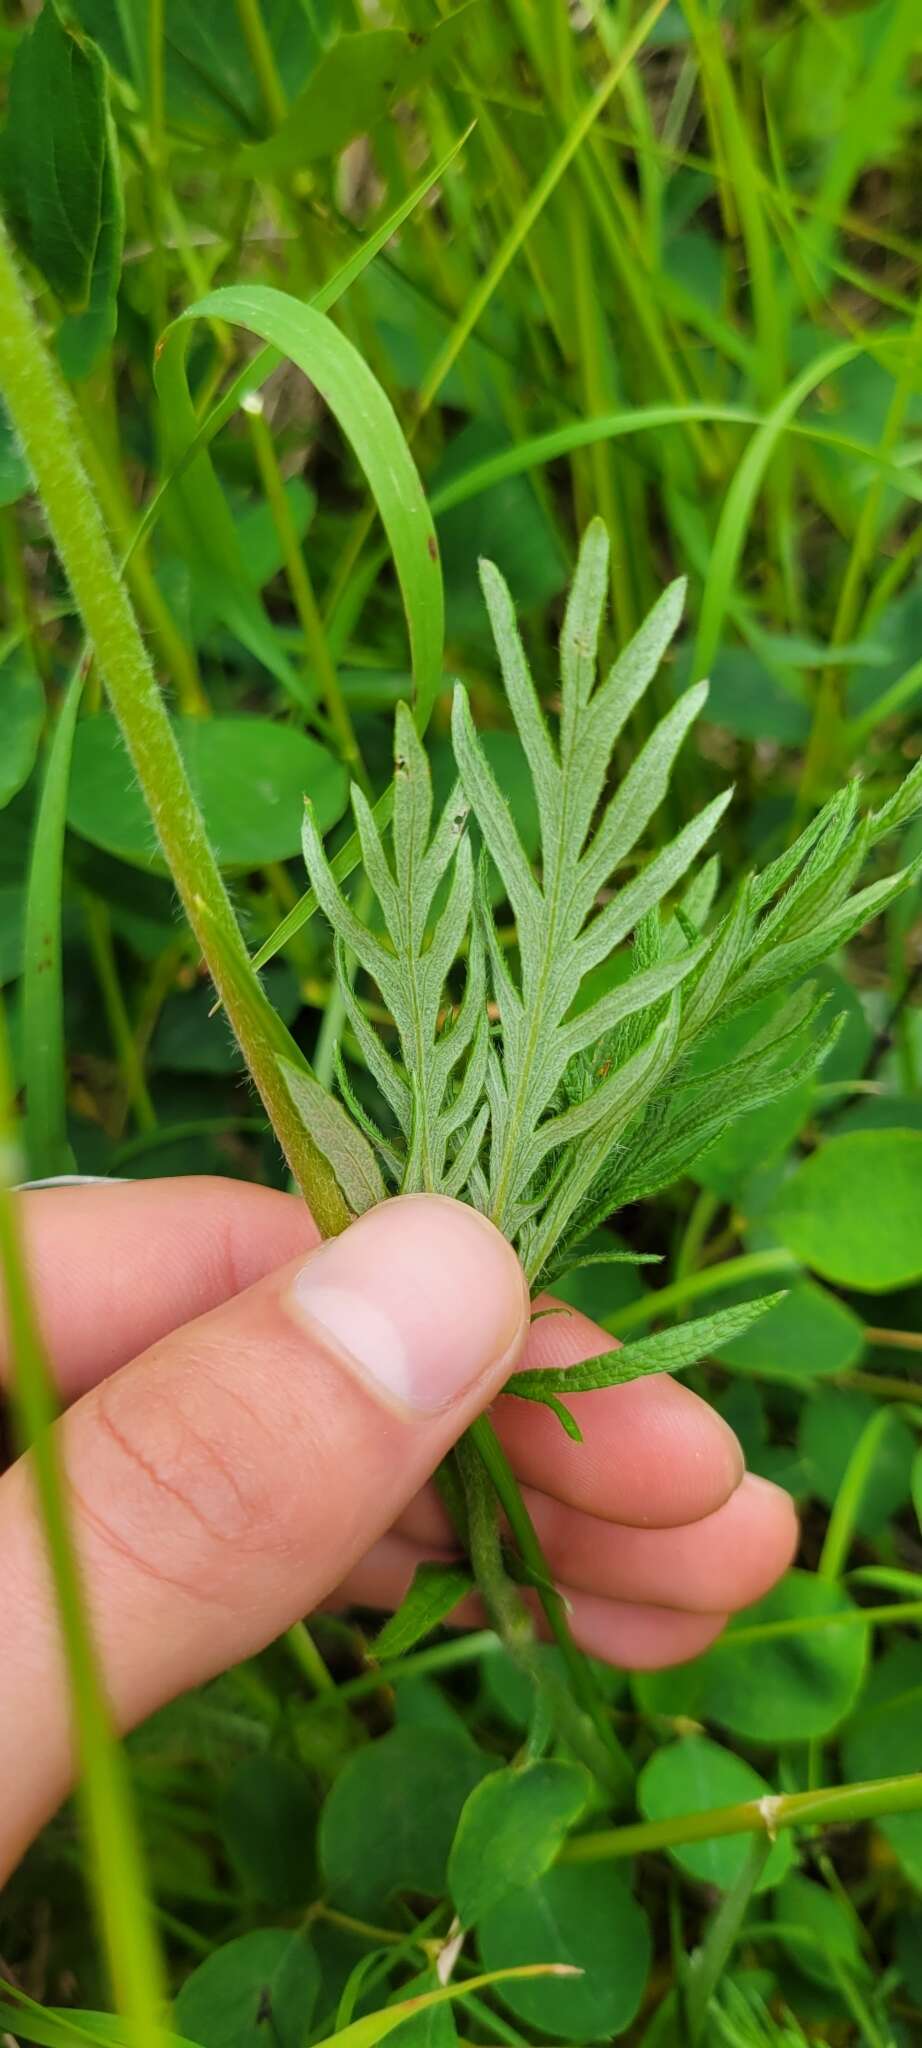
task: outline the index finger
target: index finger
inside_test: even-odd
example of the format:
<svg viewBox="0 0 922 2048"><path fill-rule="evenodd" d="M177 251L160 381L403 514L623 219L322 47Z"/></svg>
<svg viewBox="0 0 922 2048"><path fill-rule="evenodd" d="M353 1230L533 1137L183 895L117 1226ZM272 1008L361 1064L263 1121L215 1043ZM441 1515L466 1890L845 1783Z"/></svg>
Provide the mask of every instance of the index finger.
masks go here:
<svg viewBox="0 0 922 2048"><path fill-rule="evenodd" d="M320 1241L316 1225L301 1198L241 1181L203 1176L139 1182L26 1190L20 1195L29 1268L45 1338L63 1400L72 1400L170 1332L214 1308ZM10 1358L0 1284L0 1387L9 1377Z"/></svg>

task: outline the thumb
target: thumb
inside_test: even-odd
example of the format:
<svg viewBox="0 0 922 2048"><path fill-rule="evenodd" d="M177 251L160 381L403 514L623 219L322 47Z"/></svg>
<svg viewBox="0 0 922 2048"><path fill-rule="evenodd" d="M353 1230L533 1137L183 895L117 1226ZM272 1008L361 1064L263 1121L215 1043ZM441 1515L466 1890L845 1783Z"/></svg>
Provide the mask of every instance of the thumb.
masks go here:
<svg viewBox="0 0 922 2048"><path fill-rule="evenodd" d="M342 1235L163 1340L88 1394L59 1421L76 1537L113 1712L124 1729L173 1696L260 1649L329 1592L394 1520L469 1421L490 1401L512 1369L527 1332L529 1311L524 1275L510 1246L478 1212L446 1198L428 1195L396 1198L365 1214ZM0 1480L0 1555L4 1562L4 1683L0 1705L0 1780L8 1790L0 1832L0 1879L68 1788L71 1768L67 1685L29 1466L25 1458Z"/></svg>

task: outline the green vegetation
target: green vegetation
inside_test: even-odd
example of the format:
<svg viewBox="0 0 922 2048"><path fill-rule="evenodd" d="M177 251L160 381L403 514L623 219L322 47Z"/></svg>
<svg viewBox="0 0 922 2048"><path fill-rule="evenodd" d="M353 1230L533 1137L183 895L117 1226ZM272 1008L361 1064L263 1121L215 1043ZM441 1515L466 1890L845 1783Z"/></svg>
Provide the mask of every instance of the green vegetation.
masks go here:
<svg viewBox="0 0 922 2048"><path fill-rule="evenodd" d="M679 1368L737 1430L752 1468L788 1487L804 1518L801 1563L703 1657L642 1677L605 1672L578 1654L515 1480L485 1419L458 1450L453 1491L493 1628L460 1638L440 1626L472 1581L463 1567L425 1567L393 1620L319 1618L316 1644L295 1638L158 1716L119 1752L108 1735L48 1426L52 1395L7 1193L0 1228L19 1363L20 1427L33 1438L74 1687L83 1805L49 1826L0 1901L0 2030L54 2048L178 2038L209 2048L455 2043L908 2044L922 2024L921 1401L909 1371L922 1343L920 425L922 391L912 65L921 44L916 0L776 6L765 0L626 0L571 10L560 0L399 0L371 17L345 0L48 0L8 11L0 166L0 964L23 1152L31 1173L223 1173L302 1189L327 1234L393 1188L437 1188L476 1202L516 1242L531 1283L551 1285L625 1343L580 1367L513 1378L578 1437L567 1394ZM555 1642L541 1647L524 1618L519 1582L535 1585Z"/></svg>

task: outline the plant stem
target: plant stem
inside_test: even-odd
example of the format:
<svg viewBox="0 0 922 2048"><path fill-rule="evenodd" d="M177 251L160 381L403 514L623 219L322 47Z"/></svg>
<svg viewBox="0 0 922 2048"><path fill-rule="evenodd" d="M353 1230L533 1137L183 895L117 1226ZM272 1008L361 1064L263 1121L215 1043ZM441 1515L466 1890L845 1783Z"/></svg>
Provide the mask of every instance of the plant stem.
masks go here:
<svg viewBox="0 0 922 2048"><path fill-rule="evenodd" d="M23 1011L23 1060L26 1089L25 1136L29 1172L36 1179L74 1170L76 1163L67 1133L67 1063L64 1032L61 917L62 881L67 795L74 734L87 671L86 661L81 657L69 680L47 751L35 819L27 885L24 940Z"/></svg>
<svg viewBox="0 0 922 2048"><path fill-rule="evenodd" d="M915 1351L922 1351L922 1331L912 1331L865 1325L865 1338L870 1345ZM910 1383L906 1381L905 1390L907 1398L911 1397L914 1391Z"/></svg>
<svg viewBox="0 0 922 2048"><path fill-rule="evenodd" d="M691 1273L697 1270L701 1254L713 1222L722 1205L722 1199L706 1188L701 1188L696 1198L682 1236L675 1263L675 1284L684 1282Z"/></svg>
<svg viewBox="0 0 922 2048"><path fill-rule="evenodd" d="M336 1694L337 1690L335 1683L304 1621L296 1623L286 1631L283 1640L300 1672L307 1680L316 1695Z"/></svg>
<svg viewBox="0 0 922 2048"><path fill-rule="evenodd" d="M277 68L274 53L263 19L259 0L236 0L238 16L270 126L273 131L282 125L287 112L286 99Z"/></svg>
<svg viewBox="0 0 922 2048"><path fill-rule="evenodd" d="M922 1618L922 1600L916 1600L863 1608L855 1607L823 1614L793 1616L773 1622L746 1625L732 1631L725 1641L735 1648L771 1640L780 1640L834 1628L912 1623Z"/></svg>
<svg viewBox="0 0 922 2048"><path fill-rule="evenodd" d="M599 1695L588 1662L577 1649L570 1632L564 1600L555 1587L551 1573L514 1474L488 1418L481 1415L466 1432L479 1453L507 1519L524 1564L532 1574L541 1606L562 1658L575 1699L590 1718L607 1752L610 1780L614 1772L615 1788L626 1794L633 1781L633 1771L613 1728L603 1701Z"/></svg>
<svg viewBox="0 0 922 2048"><path fill-rule="evenodd" d="M133 1111L139 1131L146 1134L156 1128L157 1119L144 1076L143 1065L128 1014L118 974L108 908L99 898L86 893L83 904L90 951L95 969L114 1051L119 1065L128 1103Z"/></svg>
<svg viewBox="0 0 922 2048"><path fill-rule="evenodd" d="M148 0L147 68L148 72L148 96L147 119L149 163L146 185L151 228L152 252L153 307L155 330L158 334L166 323L167 311L166 265L163 232L163 208L166 178L165 80L164 71L165 0Z"/></svg>
<svg viewBox="0 0 922 2048"><path fill-rule="evenodd" d="M304 554L293 520L272 437L259 393L250 393L242 402L242 410L247 414L254 451L267 500L280 543L290 592L304 636L305 649L319 685L344 764L372 802L373 793L328 644Z"/></svg>
<svg viewBox="0 0 922 2048"><path fill-rule="evenodd" d="M126 2020L132 2048L159 2048L165 1989L122 1752L113 1736L102 1678L97 1664L78 1562L71 1535L51 1370L41 1340L26 1273L18 1203L8 1184L18 1176L19 1156L12 1116L5 1018L0 1005L0 1255L15 1372L13 1393L21 1436L30 1454L70 1682L79 1772L78 1791L90 1852L93 1887L117 2003Z"/></svg>
<svg viewBox="0 0 922 2048"><path fill-rule="evenodd" d="M756 1836L751 1844L739 1876L720 1904L706 1931L705 1939L690 1961L685 1992L686 2018L689 2048L696 2048L703 2036L708 2006L732 1951L754 1888L763 1870L772 1846L769 1836Z"/></svg>
<svg viewBox="0 0 922 2048"><path fill-rule="evenodd" d="M850 1456L828 1521L817 1571L819 1578L834 1582L840 1577L845 1566L857 1519L883 1437L891 1425L892 1411L884 1406L877 1409L862 1431Z"/></svg>
<svg viewBox="0 0 922 2048"><path fill-rule="evenodd" d="M688 1302L709 1294L719 1292L750 1280L798 1270L798 1263L793 1254L781 1247L742 1255L716 1266L694 1270L682 1278L627 1305L604 1320L603 1327L613 1334L624 1336L656 1320L667 1311L682 1307Z"/></svg>
<svg viewBox="0 0 922 2048"><path fill-rule="evenodd" d="M279 1052L301 1064L304 1059L267 999L255 975L227 893L95 501L78 454L64 386L47 353L21 285L5 230L0 227L0 385L40 494L52 534L88 634L181 900L290 1166L325 1236L343 1229L350 1216L329 1165L303 1129L276 1062Z"/></svg>
<svg viewBox="0 0 922 2048"><path fill-rule="evenodd" d="M775 1795L705 1811L587 1834L570 1841L561 1853L561 1862L591 1862L618 1859L670 1847L748 1833L774 1835L784 1827L853 1824L891 1815L922 1811L922 1772L905 1776L785 1795Z"/></svg>
<svg viewBox="0 0 922 2048"><path fill-rule="evenodd" d="M345 1681L335 1689L340 1700L352 1701L372 1696L377 1692L385 1691L400 1679L410 1676L422 1676L453 1669L498 1653L501 1648L499 1638L491 1628L436 1645L391 1662L386 1662ZM328 1697L324 1695L308 1706L306 1713L320 1711L328 1707Z"/></svg>

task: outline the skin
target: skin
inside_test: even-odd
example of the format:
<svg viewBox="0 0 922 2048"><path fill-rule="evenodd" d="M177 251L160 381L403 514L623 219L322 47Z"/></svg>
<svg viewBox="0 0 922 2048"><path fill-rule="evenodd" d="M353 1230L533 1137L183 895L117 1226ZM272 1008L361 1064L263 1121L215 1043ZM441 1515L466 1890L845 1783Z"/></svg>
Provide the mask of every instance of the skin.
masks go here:
<svg viewBox="0 0 922 2048"><path fill-rule="evenodd" d="M546 1410L498 1394L512 1369L576 1363L612 1342L580 1314L562 1311L531 1323L521 1272L508 1246L484 1220L439 1197L405 1197L371 1213L321 1252L312 1218L296 1198L240 1183L207 1178L31 1192L20 1197L32 1280L65 1411L58 1423L70 1484L74 1528L113 1711L122 1728L262 1647L313 1607L354 1602L389 1609L401 1600L419 1560L452 1552L452 1535L428 1476L463 1427L488 1404L585 1650L628 1668L655 1668L696 1656L718 1636L729 1614L762 1596L792 1561L798 1531L788 1495L745 1471L739 1444L722 1420L689 1390L663 1375L572 1399L586 1441L574 1445ZM0 1696L0 1883L68 1790L72 1779L67 1689L28 1459L0 1477L0 1550L4 1588L4 1683ZM361 1331L382 1305L397 1323L422 1407L412 1408L375 1380L381 1346L364 1359L325 1318L333 1281L337 1309ZM0 1327L0 1384L12 1369Z"/></svg>

